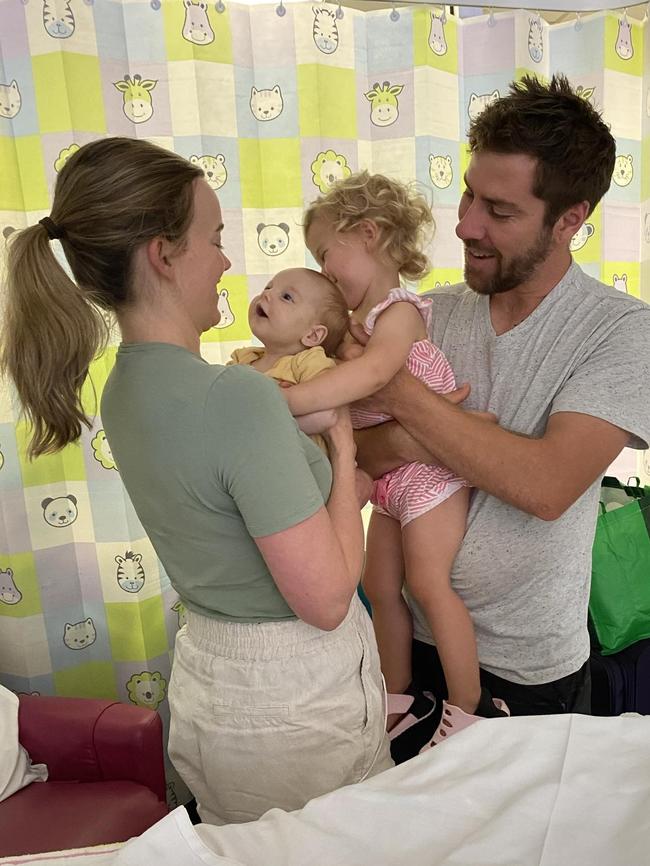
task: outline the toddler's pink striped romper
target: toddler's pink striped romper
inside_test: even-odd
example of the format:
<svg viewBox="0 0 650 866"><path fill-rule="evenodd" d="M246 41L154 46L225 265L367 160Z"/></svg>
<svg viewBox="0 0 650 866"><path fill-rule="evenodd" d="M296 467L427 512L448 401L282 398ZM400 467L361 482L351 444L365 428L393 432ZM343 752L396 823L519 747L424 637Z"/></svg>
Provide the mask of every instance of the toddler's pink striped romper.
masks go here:
<svg viewBox="0 0 650 866"><path fill-rule="evenodd" d="M378 512L399 520L402 527L438 505L468 483L443 466L414 463L409 463L387 473L374 483L371 500ZM414 343L407 360L407 368L415 376L436 392L443 394L456 389L455 377L448 361L440 349L426 339ZM402 288L392 289L386 299L371 310L364 323L364 329L368 335L372 334L378 316L393 303L406 301L414 304L422 315L428 332L430 332L431 314L431 301ZM351 407L352 424L357 429L372 426L392 419L388 416Z"/></svg>

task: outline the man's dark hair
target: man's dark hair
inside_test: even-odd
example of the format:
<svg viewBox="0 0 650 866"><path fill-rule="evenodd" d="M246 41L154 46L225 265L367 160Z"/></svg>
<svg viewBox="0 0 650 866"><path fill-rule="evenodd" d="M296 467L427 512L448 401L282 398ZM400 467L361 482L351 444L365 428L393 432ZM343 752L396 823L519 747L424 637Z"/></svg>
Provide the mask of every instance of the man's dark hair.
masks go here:
<svg viewBox="0 0 650 866"><path fill-rule="evenodd" d="M616 158L616 142L600 114L587 100L575 92L564 75L553 75L548 85L528 75L510 85L508 94L489 105L469 126L469 146L472 153L486 151L507 154L526 154L537 160L537 168L532 193L546 203L545 222L551 226L567 208L582 201L589 201L589 215L609 188Z"/></svg>

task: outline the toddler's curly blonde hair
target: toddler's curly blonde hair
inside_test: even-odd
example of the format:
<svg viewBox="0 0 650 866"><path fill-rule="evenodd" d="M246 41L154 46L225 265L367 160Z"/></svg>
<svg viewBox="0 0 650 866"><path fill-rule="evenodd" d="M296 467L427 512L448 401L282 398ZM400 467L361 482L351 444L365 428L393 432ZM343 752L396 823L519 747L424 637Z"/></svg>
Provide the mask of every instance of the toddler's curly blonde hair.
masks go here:
<svg viewBox="0 0 650 866"><path fill-rule="evenodd" d="M313 221L321 216L331 221L336 232L346 232L354 229L364 220L372 220L380 230L380 251L386 252L397 265L401 275L410 280L419 280L427 274L431 265L422 248L433 232L435 226L430 207L424 196L415 189L414 184L407 185L380 174L372 174L364 170L334 184L326 194L319 197L308 206L304 216L304 232L306 237Z"/></svg>

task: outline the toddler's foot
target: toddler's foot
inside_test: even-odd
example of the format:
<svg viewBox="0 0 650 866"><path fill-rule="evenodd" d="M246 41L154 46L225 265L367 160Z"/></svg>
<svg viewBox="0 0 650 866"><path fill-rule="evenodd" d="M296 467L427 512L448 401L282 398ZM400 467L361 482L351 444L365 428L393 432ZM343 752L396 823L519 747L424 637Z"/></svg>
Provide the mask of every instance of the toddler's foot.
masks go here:
<svg viewBox="0 0 650 866"><path fill-rule="evenodd" d="M432 740L421 749L421 754L433 746L443 742L451 736L483 718L505 717L510 715L509 709L504 701L492 697L486 688L482 688L479 703L474 714L467 713L458 707L443 701L443 707L441 719Z"/></svg>

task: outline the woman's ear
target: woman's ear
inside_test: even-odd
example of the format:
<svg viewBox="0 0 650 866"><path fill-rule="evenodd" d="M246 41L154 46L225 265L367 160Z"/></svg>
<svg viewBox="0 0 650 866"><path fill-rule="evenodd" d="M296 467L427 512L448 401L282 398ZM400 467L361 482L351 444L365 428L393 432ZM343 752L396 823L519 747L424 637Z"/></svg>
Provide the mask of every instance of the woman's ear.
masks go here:
<svg viewBox="0 0 650 866"><path fill-rule="evenodd" d="M151 267L161 276L170 277L173 269L173 263L171 245L163 238L158 237L151 240L146 244L146 254L147 260Z"/></svg>
<svg viewBox="0 0 650 866"><path fill-rule="evenodd" d="M308 348L319 346L324 342L328 334L328 328L322 324L315 324L301 339L301 343Z"/></svg>

